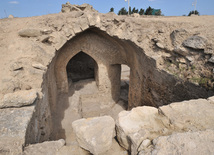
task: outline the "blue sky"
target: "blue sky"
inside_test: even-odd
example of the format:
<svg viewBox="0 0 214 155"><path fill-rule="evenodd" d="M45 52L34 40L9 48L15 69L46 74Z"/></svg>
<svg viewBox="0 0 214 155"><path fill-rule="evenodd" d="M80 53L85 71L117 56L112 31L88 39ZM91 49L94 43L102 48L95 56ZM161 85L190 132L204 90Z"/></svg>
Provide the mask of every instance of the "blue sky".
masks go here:
<svg viewBox="0 0 214 155"><path fill-rule="evenodd" d="M11 14L15 16L16 17L26 17L42 15L53 13L57 13L60 12L61 8L61 4L65 4L68 0L0 0L0 18L3 18ZM132 8L135 7L139 9L142 8L146 9L149 6L153 7L151 8L161 9L163 14L166 16L181 16L185 14L187 15L190 11L194 9L192 5L192 3L196 0L130 0L130 5ZM109 8L114 7L115 11L115 13L118 13L119 9L123 7L129 8L128 7L128 3L123 0L70 0L71 5L72 4L80 4L87 3L93 5L93 7L97 10L102 13L106 13L111 9ZM201 15L214 15L214 0L198 0L197 6L197 10L199 11Z"/></svg>

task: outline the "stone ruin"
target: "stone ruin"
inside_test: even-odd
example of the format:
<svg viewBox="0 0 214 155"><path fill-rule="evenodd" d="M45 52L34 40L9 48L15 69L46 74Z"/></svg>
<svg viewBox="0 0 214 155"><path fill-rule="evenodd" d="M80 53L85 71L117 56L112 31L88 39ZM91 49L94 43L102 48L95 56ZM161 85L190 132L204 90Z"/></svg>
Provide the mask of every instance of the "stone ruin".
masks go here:
<svg viewBox="0 0 214 155"><path fill-rule="evenodd" d="M92 12L97 12L97 10L95 10L92 6L85 3L86 4L78 5L74 5L70 4L70 2L65 3L67 4L62 4L62 7L61 12L63 13L67 13L73 11L78 11L89 12L87 11Z"/></svg>
<svg viewBox="0 0 214 155"><path fill-rule="evenodd" d="M93 9L92 6L84 4L79 6L66 3L62 8L62 13L36 17L24 18L1 19L0 26L1 75L0 92L0 154L59 154L86 155L90 154L109 155L130 154L134 155L153 154L212 154L214 150L214 93L213 89L214 43L213 16L181 17L172 17L118 16L113 13L102 14ZM199 22L201 20L207 24Z"/></svg>

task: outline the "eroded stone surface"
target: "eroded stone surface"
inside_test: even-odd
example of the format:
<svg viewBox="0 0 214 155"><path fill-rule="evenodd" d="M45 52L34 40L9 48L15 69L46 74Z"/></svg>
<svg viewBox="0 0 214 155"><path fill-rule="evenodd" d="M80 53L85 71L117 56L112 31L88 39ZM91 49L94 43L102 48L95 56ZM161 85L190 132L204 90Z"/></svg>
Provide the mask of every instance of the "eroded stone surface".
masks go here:
<svg viewBox="0 0 214 155"><path fill-rule="evenodd" d="M183 44L184 46L189 47L195 49L205 49L207 44L207 40L205 38L198 36L193 36L189 38L184 41Z"/></svg>
<svg viewBox="0 0 214 155"><path fill-rule="evenodd" d="M131 154L134 155L138 153L136 152L141 152L141 154L151 151L151 140L152 140L160 136L166 135L170 135L175 132L180 132L197 131L209 129L214 129L214 108L213 99L209 98L208 100L204 99L193 100L180 102L161 107L158 109L150 107L138 107L133 109L130 112L126 111L119 113L117 121L116 120L117 137L121 146L122 146L128 150L131 150ZM160 146L160 151L163 146Z"/></svg>
<svg viewBox="0 0 214 155"><path fill-rule="evenodd" d="M153 140L154 148L154 150L150 153L153 155L158 155L165 154L163 155L180 154L213 154L214 152L214 141L213 143L214 135L214 131L212 130L208 130L204 131L193 132L179 133L175 133L169 136L163 136Z"/></svg>
<svg viewBox="0 0 214 155"><path fill-rule="evenodd" d="M91 153L90 152L85 150L81 148L77 145L71 145L67 146L64 146L56 152L56 155L91 155Z"/></svg>
<svg viewBox="0 0 214 155"><path fill-rule="evenodd" d="M22 152L23 147L25 144L25 137L27 128L31 118L34 110L34 106L30 106L32 107L15 108L5 109L0 109L0 154L18 154Z"/></svg>
<svg viewBox="0 0 214 155"><path fill-rule="evenodd" d="M117 138L121 146L123 146L125 149L130 150L130 148L133 155L137 153L137 150L139 146L144 140L148 139L152 139L158 137L159 135L163 135L167 133L167 129L165 128L169 128L169 122L168 118L163 115L159 114L158 109L152 107L148 107L144 106L145 107L141 107L135 108L130 111L123 111L119 113L116 123Z"/></svg>
<svg viewBox="0 0 214 155"><path fill-rule="evenodd" d="M112 144L113 137L115 136L115 124L114 119L108 116L104 116L102 117L98 117L85 119L81 119L73 122L72 125L77 140L80 146L85 149L96 155L101 154L105 152L111 148Z"/></svg>
<svg viewBox="0 0 214 155"><path fill-rule="evenodd" d="M167 106L160 107L160 108L163 112L170 120L173 125L174 125L175 129L177 128L177 130L186 131L193 130L191 131L199 130L210 129L214 129L214 105L209 103L210 102L205 99L197 99L199 100L182 101L184 102L173 103Z"/></svg>
<svg viewBox="0 0 214 155"><path fill-rule="evenodd" d="M189 32L187 30L183 29L176 29L178 30L174 30L170 35L172 42L173 46L177 47L181 46L183 41L189 36Z"/></svg>

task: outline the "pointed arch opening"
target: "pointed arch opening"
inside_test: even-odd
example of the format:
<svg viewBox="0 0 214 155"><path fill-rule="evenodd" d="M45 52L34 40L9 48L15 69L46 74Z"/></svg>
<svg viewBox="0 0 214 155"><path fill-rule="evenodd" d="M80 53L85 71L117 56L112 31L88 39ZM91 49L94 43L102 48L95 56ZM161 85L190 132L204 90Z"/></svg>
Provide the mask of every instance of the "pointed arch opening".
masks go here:
<svg viewBox="0 0 214 155"><path fill-rule="evenodd" d="M98 89L98 76L97 78L98 67L97 63L91 56L87 54L82 51L80 51L80 52L73 56L69 61L66 66L67 77L68 85L68 95L70 99L69 102L75 100L71 98L76 96L75 93L84 94L90 94L97 93Z"/></svg>
<svg viewBox="0 0 214 155"><path fill-rule="evenodd" d="M81 80L92 79L96 80L95 79L95 68L97 68L97 66L96 62L92 57L85 53L81 51L73 57L71 58L66 67L68 82L69 83L73 82L77 82Z"/></svg>

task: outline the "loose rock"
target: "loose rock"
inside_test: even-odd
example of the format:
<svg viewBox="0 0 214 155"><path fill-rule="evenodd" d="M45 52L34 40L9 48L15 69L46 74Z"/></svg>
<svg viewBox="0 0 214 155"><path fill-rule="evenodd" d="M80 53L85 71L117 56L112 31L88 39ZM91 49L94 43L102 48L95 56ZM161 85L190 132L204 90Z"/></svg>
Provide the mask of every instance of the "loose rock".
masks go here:
<svg viewBox="0 0 214 155"><path fill-rule="evenodd" d="M43 29L45 30L41 30L41 33L45 35L46 35L50 34L54 31L50 29Z"/></svg>
<svg viewBox="0 0 214 155"><path fill-rule="evenodd" d="M170 35L172 41L172 45L175 47L180 46L185 39L189 36L189 33L184 29L177 29L179 30L174 30Z"/></svg>
<svg viewBox="0 0 214 155"><path fill-rule="evenodd" d="M17 33L22 37L37 37L41 35L41 31L37 29L24 29L22 30L21 30Z"/></svg>
<svg viewBox="0 0 214 155"><path fill-rule="evenodd" d="M187 39L183 42L183 46L195 49L200 49L198 50L202 49L205 49L207 44L207 40L205 38L198 36L193 36Z"/></svg>
<svg viewBox="0 0 214 155"><path fill-rule="evenodd" d="M20 62L16 62L10 65L10 70L15 71L23 69L23 64Z"/></svg>
<svg viewBox="0 0 214 155"><path fill-rule="evenodd" d="M164 49L165 48L163 44L162 46L162 44L158 42L157 44L156 42L157 47L161 48L159 49Z"/></svg>
<svg viewBox="0 0 214 155"><path fill-rule="evenodd" d="M173 51L174 52L180 55L185 56L189 55L189 51L185 48L181 46L180 48L180 46L176 46Z"/></svg>
<svg viewBox="0 0 214 155"><path fill-rule="evenodd" d="M45 70L48 68L43 65L39 63L35 63L31 65L33 66L31 67L37 68L35 69Z"/></svg>

